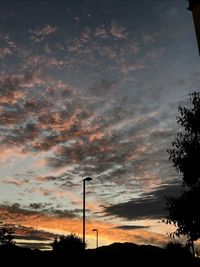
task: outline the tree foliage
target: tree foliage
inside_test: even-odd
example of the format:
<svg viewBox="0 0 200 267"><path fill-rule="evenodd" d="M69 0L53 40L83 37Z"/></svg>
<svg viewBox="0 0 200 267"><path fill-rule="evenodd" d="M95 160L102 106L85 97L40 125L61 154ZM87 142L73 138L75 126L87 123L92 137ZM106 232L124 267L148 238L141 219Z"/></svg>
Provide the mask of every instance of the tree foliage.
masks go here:
<svg viewBox="0 0 200 267"><path fill-rule="evenodd" d="M73 253L82 253L80 252L84 251L84 246L83 242L81 238L75 234L72 233L72 234L66 236L62 235L58 238L56 238L52 244L53 251L56 253L66 253L64 254Z"/></svg>
<svg viewBox="0 0 200 267"><path fill-rule="evenodd" d="M168 198L167 205L168 217L166 221L168 223L172 223L177 227L175 232L170 235L173 236L171 237L184 235L187 236L188 241L193 241L197 240L200 236L200 211L197 206L200 201L200 186L196 186L198 187L193 187L192 189L183 191L180 197L174 198L176 197L170 198Z"/></svg>
<svg viewBox="0 0 200 267"><path fill-rule="evenodd" d="M0 228L0 245L14 245L14 240L13 242L14 236L14 232L13 228L4 226Z"/></svg>
<svg viewBox="0 0 200 267"><path fill-rule="evenodd" d="M200 92L195 92L191 94L190 99L192 106L191 108L187 108L181 106L178 108L181 116L177 118L178 124L184 129L183 132L179 132L176 139L172 144L172 148L168 150L169 155L170 155L169 159L173 162L173 164L177 171L182 173L183 177L183 182L186 186L193 187L199 183L200 179Z"/></svg>
<svg viewBox="0 0 200 267"><path fill-rule="evenodd" d="M168 150L169 158L178 172L182 173L182 192L180 197L168 197L166 208L168 212L168 216L165 222L176 226L176 231L171 236L179 236L183 235L187 236L188 242L192 242L196 240L200 237L200 211L198 207L200 200L200 92L195 92L190 95L191 108L188 108L180 106L178 109L180 113L180 117L177 118L177 123L181 126L183 130L177 134L177 136L172 144L172 148Z"/></svg>

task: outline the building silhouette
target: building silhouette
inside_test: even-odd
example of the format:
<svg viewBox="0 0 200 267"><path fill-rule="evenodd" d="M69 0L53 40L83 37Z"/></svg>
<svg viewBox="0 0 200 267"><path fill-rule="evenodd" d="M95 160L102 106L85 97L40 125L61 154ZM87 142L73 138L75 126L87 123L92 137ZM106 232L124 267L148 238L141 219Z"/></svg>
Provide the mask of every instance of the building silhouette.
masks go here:
<svg viewBox="0 0 200 267"><path fill-rule="evenodd" d="M194 24L196 33L197 40L199 53L200 55L200 0L188 0L189 2L189 6L188 8L191 12L192 10Z"/></svg>

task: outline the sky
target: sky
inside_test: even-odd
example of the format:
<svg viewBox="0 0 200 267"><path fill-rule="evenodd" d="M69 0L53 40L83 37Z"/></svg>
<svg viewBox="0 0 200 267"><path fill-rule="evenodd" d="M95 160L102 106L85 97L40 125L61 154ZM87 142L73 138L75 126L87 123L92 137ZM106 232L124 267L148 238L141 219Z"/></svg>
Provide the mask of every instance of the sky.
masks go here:
<svg viewBox="0 0 200 267"><path fill-rule="evenodd" d="M161 246L170 240L167 234L174 229L161 221L166 216L165 205L165 196L179 194L182 175L174 170L167 151L179 130L176 120L179 105L188 105L189 93L199 89L199 78L200 65L195 32L191 12L187 10L188 2L184 0L136 1L122 1L102 0L83 1L0 1L0 224L16 226L17 244L24 246L45 249L49 248L49 244L57 235L75 233L82 237L82 213L83 179L88 176L92 177L92 181L86 183L86 240L89 248L95 247L95 233L92 229L97 228L99 232L99 246L117 242L133 242L139 244L151 244Z"/></svg>

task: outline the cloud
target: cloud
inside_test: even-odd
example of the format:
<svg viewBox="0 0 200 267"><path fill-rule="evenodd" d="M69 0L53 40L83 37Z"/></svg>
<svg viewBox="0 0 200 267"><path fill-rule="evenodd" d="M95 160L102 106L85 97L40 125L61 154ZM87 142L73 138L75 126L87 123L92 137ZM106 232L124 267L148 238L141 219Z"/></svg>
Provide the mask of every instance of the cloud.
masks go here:
<svg viewBox="0 0 200 267"><path fill-rule="evenodd" d="M166 196L175 196L180 193L180 184L173 184L171 185L166 185L159 187L153 191L152 192L144 193L140 198L131 200L127 202L123 203L114 204L107 207L105 207L104 211L107 215L111 215L129 220L138 219L151 218L160 219L164 217L166 213L165 210Z"/></svg>
<svg viewBox="0 0 200 267"><path fill-rule="evenodd" d="M6 184L10 184L14 185L18 187L22 186L30 182L29 181L29 180L25 178L21 179L15 178L9 178L11 179L2 180L2 182Z"/></svg>
<svg viewBox="0 0 200 267"><path fill-rule="evenodd" d="M128 96L121 89L119 80L102 79L85 89L71 86L64 81L51 79L47 76L42 77L35 72L29 75L18 77L21 90L26 93L22 101L17 101L21 104L6 104L1 120L6 131L2 136L2 142L7 146L20 149L25 152L32 152L40 156L43 163L43 168L52 167L52 169L71 168L71 174L65 173L61 176L41 175L39 182L53 182L60 186L69 185L74 186L73 179L78 176L83 177L89 174L97 179L100 184L106 184L112 181L114 186L121 187L125 183L132 181L134 190L139 187L142 191L145 187L149 190L157 186L169 176L162 166L170 167L165 164L166 158L162 157L164 149L159 141L163 143L174 133L165 127L159 127L160 122L158 118L159 110L155 108L151 109L144 107L140 98L136 96ZM47 191L42 188L33 188L32 193L60 199L64 197L62 190L54 191L49 187ZM113 198L117 202L121 195L113 193ZM103 193L108 195L108 189ZM157 146L153 145L156 140ZM67 179L63 180L64 174ZM9 155L5 153L8 159ZM12 120L8 120L11 116Z"/></svg>
<svg viewBox="0 0 200 267"><path fill-rule="evenodd" d="M13 75L12 76L8 76L0 77L0 104L4 104L8 103L15 104L18 100L23 99L24 94L23 93L21 88L20 87L20 80L17 76Z"/></svg>
<svg viewBox="0 0 200 267"><path fill-rule="evenodd" d="M145 44L149 44L155 42L154 37L152 35L148 34L144 34L142 37L142 39L144 43Z"/></svg>
<svg viewBox="0 0 200 267"><path fill-rule="evenodd" d="M39 209L40 210L45 208L49 206L51 204L49 203L32 203L29 205L29 209L32 209L37 211Z"/></svg>
<svg viewBox="0 0 200 267"><path fill-rule="evenodd" d="M52 210L52 215L53 213L56 217L65 218L75 218L83 216L82 215L82 210L76 209L71 211L67 210L61 210L56 209ZM81 212L81 216L80 215Z"/></svg>
<svg viewBox="0 0 200 267"><path fill-rule="evenodd" d="M24 126L20 126L17 128L10 131L9 136L6 136L4 140L6 144L12 144L16 145L16 144L20 145L24 145L28 143L37 138L37 137L39 133L38 129L36 125L37 124L29 123L28 123Z"/></svg>
<svg viewBox="0 0 200 267"><path fill-rule="evenodd" d="M24 151L20 148L13 145L13 148L12 146L10 147L7 145L3 142L1 143L4 143L1 147L0 154L0 162L5 164L9 162L9 160L11 164L13 158L18 159L24 159L26 156L26 152ZM12 179L14 178L7 178L9 179L7 180ZM5 182L7 179L5 180L3 181ZM15 180L15 178L13 179Z"/></svg>
<svg viewBox="0 0 200 267"><path fill-rule="evenodd" d="M100 46L102 47L98 47L98 50L96 47L96 49L101 57L103 57L109 59L113 61L113 60L116 61L118 57L118 54L115 48L114 50L113 47L107 46Z"/></svg>
<svg viewBox="0 0 200 267"><path fill-rule="evenodd" d="M79 215L80 211L79 209L70 210L58 209L51 207L51 203L31 203L27 208L23 208L19 203L15 203L11 206L7 205L2 205L0 206L2 219L6 222L10 215L12 218L12 213L14 217L16 213L17 214L20 214L21 218L24 216L35 217L39 216L44 217L46 216L58 218L70 218L68 219L80 217Z"/></svg>
<svg viewBox="0 0 200 267"><path fill-rule="evenodd" d="M145 67L144 65L140 64L122 64L120 68L122 72L122 73L127 74L128 74L133 71L141 69L144 69Z"/></svg>
<svg viewBox="0 0 200 267"><path fill-rule="evenodd" d="M125 28L122 26L116 21L112 21L111 23L111 27L110 32L113 36L114 37L118 39L126 39L128 35L128 34Z"/></svg>
<svg viewBox="0 0 200 267"><path fill-rule="evenodd" d="M20 225L10 224L2 224L5 226L11 227L12 230L13 228L14 234L14 241L16 242L17 246L24 247L34 248L44 250L53 248L51 246L51 244L53 241L57 236L56 234L51 233L47 231L39 230L35 229L32 227L28 227Z"/></svg>
<svg viewBox="0 0 200 267"><path fill-rule="evenodd" d="M159 179L159 173L155 173L156 169L161 169L160 164L164 164L164 158L160 159L160 156L163 152L163 147L159 146L153 146L154 140L168 140L168 136L173 136L173 132L167 134L167 129L162 129L162 137L161 130L155 130L160 121L154 118L156 113L152 112L127 118L127 114L134 113L139 102L134 105L132 103L124 105L122 100L118 99L119 103L115 106L115 98L112 98L112 106L108 104L99 107L95 105L95 111L91 105L91 112L86 113L86 117L82 120L77 119L76 123L79 127L73 127L72 137L74 138L58 146L54 149L54 155L47 158L47 162L51 167L56 168L67 166L76 166L73 172L73 176L80 175L82 177L89 173L98 179L98 181L104 182L110 180L115 181L118 185L123 184L124 179L128 180L133 179L137 181L141 180L140 186L152 186L159 185L162 180L166 179L166 175ZM112 94L115 89L115 85L102 83L91 88L98 96L97 100L104 97L107 94ZM65 130L66 136L71 136L71 128ZM44 144L48 145L48 139ZM56 139L52 139L57 143ZM165 161L167 160L165 154Z"/></svg>
<svg viewBox="0 0 200 267"><path fill-rule="evenodd" d="M12 54L12 53L9 47L3 47L5 48L0 48L0 59L3 59L7 56Z"/></svg>
<svg viewBox="0 0 200 267"><path fill-rule="evenodd" d="M83 43L85 43L89 41L91 37L92 32L90 28L86 27L85 27L82 32L80 37L80 41Z"/></svg>
<svg viewBox="0 0 200 267"><path fill-rule="evenodd" d="M53 241L47 241L49 242L44 241L40 241L36 242L35 240L35 242L31 241L31 242L25 239L25 241L21 241L16 239L17 246L21 247L34 249L45 250L51 250L52 248L51 244L52 244Z"/></svg>
<svg viewBox="0 0 200 267"><path fill-rule="evenodd" d="M69 96L71 90L69 86L61 81L58 81L55 85L55 81L50 80L49 84L56 87L52 89L48 88L48 91L45 87L47 81L43 78L34 74L26 74L22 75L10 76L2 77L0 84L1 89L0 94L1 111L0 120L3 133L2 136L2 143L9 145L15 145L26 146L26 149L37 148L38 144L42 138L47 139L49 138L49 144L53 139L50 135L46 136L46 130L50 130L47 124L50 120L54 122L54 126L62 124L63 117L65 114L61 111L57 113L55 112L48 112L56 106L54 105L59 105L63 97ZM56 90L59 90L56 94L56 102L53 106L52 103ZM54 145L59 142L59 138L51 145ZM41 89L34 90L37 85ZM50 117L45 120L46 116ZM59 133L62 129L60 127ZM51 130L54 132L55 128Z"/></svg>
<svg viewBox="0 0 200 267"><path fill-rule="evenodd" d="M100 38L107 38L109 35L104 25L101 25L97 27L94 32L94 36Z"/></svg>
<svg viewBox="0 0 200 267"><path fill-rule="evenodd" d="M55 26L48 25L44 25L42 26L41 26L33 30L31 28L29 31L31 34L31 40L32 40L37 43L42 41L49 35L56 32L58 28Z"/></svg>
<svg viewBox="0 0 200 267"><path fill-rule="evenodd" d="M115 227L116 229L120 229L129 231L130 230L142 229L149 228L147 226L133 225L123 225Z"/></svg>
<svg viewBox="0 0 200 267"><path fill-rule="evenodd" d="M102 80L96 83L92 86L89 89L89 93L90 91L93 95L103 97L103 99L106 95L110 94L114 95L113 94L117 88L118 80Z"/></svg>

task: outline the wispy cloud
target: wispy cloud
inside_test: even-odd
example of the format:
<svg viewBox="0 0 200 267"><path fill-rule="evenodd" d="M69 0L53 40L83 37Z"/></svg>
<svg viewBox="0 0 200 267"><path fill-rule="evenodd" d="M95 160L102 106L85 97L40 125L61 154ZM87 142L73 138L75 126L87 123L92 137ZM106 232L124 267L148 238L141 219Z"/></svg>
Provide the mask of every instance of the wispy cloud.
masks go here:
<svg viewBox="0 0 200 267"><path fill-rule="evenodd" d="M0 59L4 59L6 56L11 54L12 53L9 47L3 47L5 48L0 48Z"/></svg>
<svg viewBox="0 0 200 267"><path fill-rule="evenodd" d="M130 230L142 229L149 228L147 226L133 225L120 225L122 226L117 226L116 229L120 229L129 231Z"/></svg>
<svg viewBox="0 0 200 267"><path fill-rule="evenodd" d="M12 178L10 179L2 180L2 182L8 184L12 184L16 186L21 186L28 183L29 182L28 179L20 179L14 178L16 179Z"/></svg>
<svg viewBox="0 0 200 267"><path fill-rule="evenodd" d="M125 28L126 27L121 26L117 21L112 21L111 23L111 27L110 32L115 38L119 39L123 39L127 38L128 34Z"/></svg>
<svg viewBox="0 0 200 267"><path fill-rule="evenodd" d="M30 29L29 31L31 34L31 40L32 40L37 43L37 42L41 42L42 41L49 35L56 32L57 31L57 27L55 26L48 25L45 25L41 26L35 29Z"/></svg>
<svg viewBox="0 0 200 267"><path fill-rule="evenodd" d="M105 25L99 25L101 26L97 26L96 30L95 28L94 36L100 38L107 38L109 35L105 27Z"/></svg>

